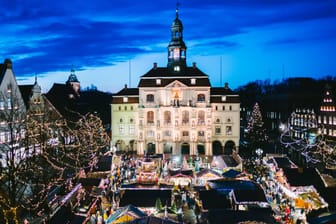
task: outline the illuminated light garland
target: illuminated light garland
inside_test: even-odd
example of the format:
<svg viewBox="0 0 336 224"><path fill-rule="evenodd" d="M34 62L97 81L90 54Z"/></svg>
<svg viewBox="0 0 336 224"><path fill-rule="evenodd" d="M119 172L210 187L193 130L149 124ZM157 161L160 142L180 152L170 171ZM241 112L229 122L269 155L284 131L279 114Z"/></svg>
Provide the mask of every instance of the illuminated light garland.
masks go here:
<svg viewBox="0 0 336 224"><path fill-rule="evenodd" d="M301 155L305 158L307 163L311 163L316 164L321 162L323 163L331 158L336 156L336 152L335 148L329 146L326 142L322 140L324 135L321 134L319 139L316 135L314 141L309 141L306 135L313 132L313 130L317 128L317 121L315 116L310 117L303 123L307 124L304 127L296 125L292 126L289 121L295 121L298 117L296 113L292 113L291 117L288 120L287 125L280 136L280 143L286 148L290 148L301 153ZM295 131L298 135L298 138L293 138ZM306 138L302 138L301 136L306 136ZM318 157L322 156L322 160Z"/></svg>

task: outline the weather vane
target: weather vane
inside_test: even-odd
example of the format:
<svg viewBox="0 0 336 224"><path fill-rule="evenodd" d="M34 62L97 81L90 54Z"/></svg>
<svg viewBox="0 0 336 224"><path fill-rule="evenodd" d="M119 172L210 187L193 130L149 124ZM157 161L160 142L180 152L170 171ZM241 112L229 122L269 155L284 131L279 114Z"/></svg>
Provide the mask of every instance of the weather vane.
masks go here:
<svg viewBox="0 0 336 224"><path fill-rule="evenodd" d="M180 5L180 4L179 0L177 0L176 3L176 14L178 14L178 8Z"/></svg>

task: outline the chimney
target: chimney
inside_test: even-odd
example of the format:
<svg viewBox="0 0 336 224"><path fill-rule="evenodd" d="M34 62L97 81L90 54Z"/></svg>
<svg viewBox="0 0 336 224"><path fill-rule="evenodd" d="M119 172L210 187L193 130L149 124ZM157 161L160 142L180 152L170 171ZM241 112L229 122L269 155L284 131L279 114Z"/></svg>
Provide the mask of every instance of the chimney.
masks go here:
<svg viewBox="0 0 336 224"><path fill-rule="evenodd" d="M127 84L125 84L124 87L124 89L127 89Z"/></svg>
<svg viewBox="0 0 336 224"><path fill-rule="evenodd" d="M12 61L11 60L7 58L8 59L5 59L4 63L8 69L12 69Z"/></svg>
<svg viewBox="0 0 336 224"><path fill-rule="evenodd" d="M153 68L156 69L157 69L157 62L154 62L153 64Z"/></svg>
<svg viewBox="0 0 336 224"><path fill-rule="evenodd" d="M192 65L195 70L196 67L196 62L193 62Z"/></svg>
<svg viewBox="0 0 336 224"><path fill-rule="evenodd" d="M229 89L228 83L226 82L225 81L224 87L226 90Z"/></svg>

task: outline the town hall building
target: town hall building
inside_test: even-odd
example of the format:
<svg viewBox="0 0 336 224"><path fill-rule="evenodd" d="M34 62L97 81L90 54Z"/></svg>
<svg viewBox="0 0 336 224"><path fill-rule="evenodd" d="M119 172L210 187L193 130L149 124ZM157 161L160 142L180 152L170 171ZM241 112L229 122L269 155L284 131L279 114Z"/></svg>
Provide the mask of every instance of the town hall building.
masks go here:
<svg viewBox="0 0 336 224"><path fill-rule="evenodd" d="M151 154L160 154L167 153L177 155L208 155L231 154L233 150L238 150L240 134L240 97L229 88L227 83L222 87L212 87L208 75L201 71L194 62L191 67L187 65L187 48L183 38L183 26L176 9L176 17L171 26L171 39L168 46L168 62L166 67L159 67L155 62L152 68L145 74L141 76L137 88L130 88L126 86L113 96L111 108L112 144L117 150L128 151L136 151L138 155Z"/></svg>

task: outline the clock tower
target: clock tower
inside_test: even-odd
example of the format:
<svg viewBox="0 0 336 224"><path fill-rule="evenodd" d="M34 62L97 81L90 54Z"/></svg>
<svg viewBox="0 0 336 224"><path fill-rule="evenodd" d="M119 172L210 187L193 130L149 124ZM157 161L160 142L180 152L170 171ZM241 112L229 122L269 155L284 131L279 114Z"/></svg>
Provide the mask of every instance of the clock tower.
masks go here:
<svg viewBox="0 0 336 224"><path fill-rule="evenodd" d="M185 68L186 68L186 46L183 40L183 26L181 21L178 16L178 8L176 8L176 17L171 26L171 41L169 42L168 49L168 65L167 65L170 70L174 72L178 72Z"/></svg>

